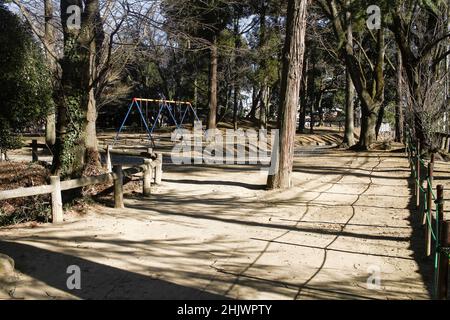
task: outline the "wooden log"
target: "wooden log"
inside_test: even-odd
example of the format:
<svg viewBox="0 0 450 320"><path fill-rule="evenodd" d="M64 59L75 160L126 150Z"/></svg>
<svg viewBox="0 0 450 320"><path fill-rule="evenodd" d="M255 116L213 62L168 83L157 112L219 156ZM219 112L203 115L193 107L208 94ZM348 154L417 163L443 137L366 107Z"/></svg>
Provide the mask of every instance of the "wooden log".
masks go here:
<svg viewBox="0 0 450 320"><path fill-rule="evenodd" d="M162 153L157 153L156 158L155 178L155 184L160 185L162 182L162 178L163 170L162 172L163 161L163 157Z"/></svg>
<svg viewBox="0 0 450 320"><path fill-rule="evenodd" d="M108 173L109 174L105 174L97 176L89 177L85 177L78 179L63 181L61 183L61 189L62 191L69 190L77 188L79 188L91 185L99 184L108 183L114 180L114 178L112 174Z"/></svg>
<svg viewBox="0 0 450 320"><path fill-rule="evenodd" d="M112 167L111 150L112 148L109 144L106 149L106 168L108 172L112 172Z"/></svg>
<svg viewBox="0 0 450 320"><path fill-rule="evenodd" d="M38 146L37 141L38 140L34 139L32 141L32 162L38 162Z"/></svg>
<svg viewBox="0 0 450 320"><path fill-rule="evenodd" d="M120 208L118 209L124 208L123 193L123 176L122 165L114 165L113 167L113 171L115 175L114 178L114 198L115 208Z"/></svg>
<svg viewBox="0 0 450 320"><path fill-rule="evenodd" d="M51 176L50 179L52 188L53 188L51 195L52 213L52 222L55 223L59 223L63 222L63 210L62 203L61 186L60 177L58 176Z"/></svg>
<svg viewBox="0 0 450 320"><path fill-rule="evenodd" d="M40 186L14 189L12 190L8 190L0 191L0 200L5 200L18 198L32 196L48 194L52 193L53 189L54 188L50 185L42 185Z"/></svg>
<svg viewBox="0 0 450 320"><path fill-rule="evenodd" d="M146 170L144 171L143 190L143 195L145 196L149 196L151 193L152 172L152 168L151 164L152 160L150 159L146 159L145 158L144 163L146 166Z"/></svg>

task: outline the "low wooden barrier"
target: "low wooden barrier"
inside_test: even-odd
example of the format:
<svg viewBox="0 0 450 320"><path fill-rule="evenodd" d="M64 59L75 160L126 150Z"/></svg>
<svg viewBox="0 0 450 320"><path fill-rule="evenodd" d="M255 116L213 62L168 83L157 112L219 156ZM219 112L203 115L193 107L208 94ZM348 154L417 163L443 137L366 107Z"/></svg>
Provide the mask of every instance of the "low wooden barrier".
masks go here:
<svg viewBox="0 0 450 320"><path fill-rule="evenodd" d="M123 195L123 179L139 173L143 173L143 193L146 197L151 194L151 186L153 181L156 184L161 184L162 170L162 154L157 154L154 159L145 159L144 164L139 166L130 168L123 170L121 165L117 165L111 166L111 162L109 159L109 166L112 172L98 176L86 177L70 180L61 181L59 176L50 176L50 185L46 185L10 190L0 191L0 200L5 200L38 195L51 194L52 223L58 223L63 221L63 217L62 196L60 192L97 184L114 183L114 196L115 208L124 208Z"/></svg>

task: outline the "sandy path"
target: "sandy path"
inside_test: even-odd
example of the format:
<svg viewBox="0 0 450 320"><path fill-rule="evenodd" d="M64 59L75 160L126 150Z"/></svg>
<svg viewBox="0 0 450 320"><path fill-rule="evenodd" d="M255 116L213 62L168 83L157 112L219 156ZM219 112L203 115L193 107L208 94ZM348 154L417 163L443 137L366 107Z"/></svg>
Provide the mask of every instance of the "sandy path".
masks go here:
<svg viewBox="0 0 450 320"><path fill-rule="evenodd" d="M65 224L57 226L48 225L30 229L0 229L0 251L14 258L20 274L2 283L15 298L159 298L186 299L209 298L280 299L428 299L431 270L420 259L421 235L417 230L409 208L412 197L408 185L408 163L402 154L375 153L365 154L330 152L318 154L301 154L295 161L294 188L283 192L269 192L262 190L267 176L255 167L220 166L198 167L166 166L163 185L154 190L152 197L144 198L136 194L127 196L125 211L97 206L84 218L69 218ZM80 266L82 273L82 290L69 291L66 286L66 268L73 264ZM366 282L374 271L380 273L381 285L378 289L368 289Z"/></svg>

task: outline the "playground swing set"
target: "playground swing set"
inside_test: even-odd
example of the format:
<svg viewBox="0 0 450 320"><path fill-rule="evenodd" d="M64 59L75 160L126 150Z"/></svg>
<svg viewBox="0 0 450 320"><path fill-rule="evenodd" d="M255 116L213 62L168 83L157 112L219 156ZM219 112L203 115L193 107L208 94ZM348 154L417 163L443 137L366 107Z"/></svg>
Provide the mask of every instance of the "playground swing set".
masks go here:
<svg viewBox="0 0 450 320"><path fill-rule="evenodd" d="M120 134L121 134L130 115L134 108L137 108L139 114L146 131L148 138L151 143L153 148L155 147L155 142L153 138L153 134L159 119L163 116L165 111L168 118L172 120L177 129L181 129L189 112L191 111L196 121L200 121L195 110L190 102L184 101L178 101L162 99L155 99L133 98L126 115L114 139L113 145L115 145L119 139ZM151 127L149 125L148 108L152 103L156 103L158 107L158 111ZM143 107L143 103L145 103L146 110L146 114L144 117ZM177 106L179 118L177 122Z"/></svg>

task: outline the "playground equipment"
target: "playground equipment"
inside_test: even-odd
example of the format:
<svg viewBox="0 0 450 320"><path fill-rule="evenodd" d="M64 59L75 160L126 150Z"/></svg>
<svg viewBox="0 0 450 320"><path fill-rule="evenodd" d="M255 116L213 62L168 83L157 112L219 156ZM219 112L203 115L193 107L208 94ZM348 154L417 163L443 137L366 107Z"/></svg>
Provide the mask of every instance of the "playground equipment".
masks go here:
<svg viewBox="0 0 450 320"><path fill-rule="evenodd" d="M158 121L163 116L165 111L168 118L172 120L176 128L180 129L183 125L189 112L191 111L196 121L200 121L195 110L190 102L161 99L155 99L133 98L126 115L115 137L113 145L115 145L119 138L120 134L124 128L127 120L132 112L133 108L137 108L141 119L144 125L150 141L151 141L152 147L155 147L155 142L153 138L153 133L157 125ZM152 103L158 103L158 112L156 113L152 112L152 115L155 115L152 126L149 128L149 119L150 121L148 110ZM143 110L143 103L145 103L146 111L145 117ZM177 122L177 110L179 118Z"/></svg>

